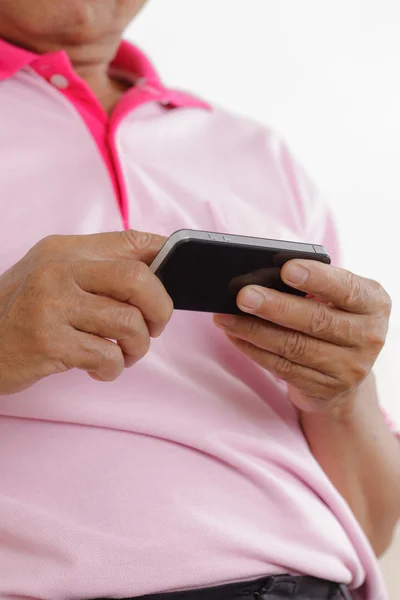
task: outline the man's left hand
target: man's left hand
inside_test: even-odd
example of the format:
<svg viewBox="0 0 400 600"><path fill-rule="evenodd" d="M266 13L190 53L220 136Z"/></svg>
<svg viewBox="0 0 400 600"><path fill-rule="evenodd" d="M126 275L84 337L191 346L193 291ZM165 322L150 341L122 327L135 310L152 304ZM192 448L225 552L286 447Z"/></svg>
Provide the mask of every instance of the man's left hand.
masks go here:
<svg viewBox="0 0 400 600"><path fill-rule="evenodd" d="M369 374L385 342L391 308L391 299L379 283L357 276L347 271L314 261L292 260L283 267L281 277L285 283L308 294L308 298L300 297L257 286L247 286L239 292L237 302L240 309L252 316L215 315L214 319L217 326L223 329L234 345L261 366L288 383L294 391L290 398L301 411L318 412L330 410L345 403Z"/></svg>

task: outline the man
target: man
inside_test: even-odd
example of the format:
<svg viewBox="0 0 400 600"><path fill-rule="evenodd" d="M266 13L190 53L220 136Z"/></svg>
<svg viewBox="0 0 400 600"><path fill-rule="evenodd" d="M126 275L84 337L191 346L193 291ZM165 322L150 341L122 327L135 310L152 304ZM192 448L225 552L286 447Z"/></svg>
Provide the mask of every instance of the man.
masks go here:
<svg viewBox="0 0 400 600"><path fill-rule="evenodd" d="M335 267L301 261L289 262L282 271L283 280L320 301L249 287L240 292L237 303L249 315L241 318L175 313L166 291L148 267L168 234L185 227L322 243L335 255L335 234L325 206L286 148L273 133L163 86L150 62L136 49L120 40L123 30L145 4L144 0L0 0L0 200L1 204L0 305L0 598L54 600L131 597L169 592L168 599L192 599L261 597L327 600L352 597L367 600L383 600L386 596L375 556L387 549L400 512L400 450L379 409L371 368L385 341L391 302L381 286Z"/></svg>

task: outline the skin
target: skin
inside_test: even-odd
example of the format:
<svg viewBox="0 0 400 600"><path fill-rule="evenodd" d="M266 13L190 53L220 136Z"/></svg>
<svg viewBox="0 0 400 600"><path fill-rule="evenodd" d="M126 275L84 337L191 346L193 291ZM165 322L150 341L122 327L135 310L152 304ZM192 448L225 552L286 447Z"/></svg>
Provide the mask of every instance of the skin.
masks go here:
<svg viewBox="0 0 400 600"><path fill-rule="evenodd" d="M400 515L400 446L385 424L379 406L371 369L384 343L390 314L390 299L379 284L338 269L317 263L293 261L283 268L282 277L289 284L310 294L314 299L293 297L249 285L238 294L238 304L249 316L230 319L215 316L215 323L244 356L288 382L292 400L299 412L299 420L313 455L353 510L377 554L386 550ZM172 302L158 280L147 267L165 240L158 236L129 231L121 233L86 236L54 236L41 241L21 261L0 277L0 367L0 394L11 394L28 388L46 376L74 368L83 369L99 381L115 380L125 367L132 366L146 354L151 338L161 334L172 313ZM76 71L88 84L110 115L127 87L109 77L108 66L116 52L123 30L145 4L143 0L0 0L0 37L39 53L65 49ZM294 266L305 269L307 279L295 279ZM249 291L259 292L259 304L250 304Z"/></svg>
<svg viewBox="0 0 400 600"><path fill-rule="evenodd" d="M140 11L147 0L0 0L0 37L37 53L42 54L62 49L67 52L76 71L86 82L100 102L107 113L110 115L118 101L129 86L111 78L108 73L108 67L118 48L124 30L130 22Z"/></svg>

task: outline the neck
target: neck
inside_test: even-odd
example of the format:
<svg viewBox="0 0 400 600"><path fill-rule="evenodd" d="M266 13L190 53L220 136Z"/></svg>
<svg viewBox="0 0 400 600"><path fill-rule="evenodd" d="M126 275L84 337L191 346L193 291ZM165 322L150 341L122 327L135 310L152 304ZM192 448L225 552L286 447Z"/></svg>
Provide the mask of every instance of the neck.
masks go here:
<svg viewBox="0 0 400 600"><path fill-rule="evenodd" d="M63 46L69 57L72 65L77 74L85 81L103 107L107 114L111 114L120 99L130 86L127 82L120 81L110 76L109 70L109 66L114 58L120 43L120 37L114 37L105 39L92 44L76 45L71 46L67 45Z"/></svg>
<svg viewBox="0 0 400 600"><path fill-rule="evenodd" d="M66 51L73 67L77 74L85 81L107 113L111 113L121 97L130 86L127 82L123 82L110 76L108 67L114 58L120 43L120 37L114 36L94 42L80 45L75 43L71 45L67 43L60 44L46 41L45 39L34 39L30 42L25 39L21 39L17 32L11 31L4 34L0 31L0 36L12 43L28 50L41 54L58 51L62 49Z"/></svg>
<svg viewBox="0 0 400 600"><path fill-rule="evenodd" d="M112 113L116 105L122 96L130 87L129 83L113 78L109 73L109 63L93 64L89 65L75 64L72 61L76 73L85 81L96 97L108 115Z"/></svg>

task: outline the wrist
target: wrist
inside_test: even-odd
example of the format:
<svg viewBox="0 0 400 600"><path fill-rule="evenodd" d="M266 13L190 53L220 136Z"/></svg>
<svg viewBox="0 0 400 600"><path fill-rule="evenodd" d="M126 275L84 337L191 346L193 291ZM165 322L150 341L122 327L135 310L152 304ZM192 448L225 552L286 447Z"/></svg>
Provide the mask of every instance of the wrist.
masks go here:
<svg viewBox="0 0 400 600"><path fill-rule="evenodd" d="M379 406L375 388L375 380L374 376L371 372L370 375L362 382L360 386L341 396L336 403L326 410L322 412L312 412L300 411L299 415L301 423L317 423L321 425L325 424L350 425L359 420L362 415L367 411Z"/></svg>

